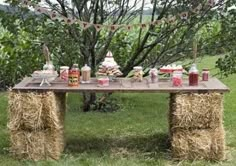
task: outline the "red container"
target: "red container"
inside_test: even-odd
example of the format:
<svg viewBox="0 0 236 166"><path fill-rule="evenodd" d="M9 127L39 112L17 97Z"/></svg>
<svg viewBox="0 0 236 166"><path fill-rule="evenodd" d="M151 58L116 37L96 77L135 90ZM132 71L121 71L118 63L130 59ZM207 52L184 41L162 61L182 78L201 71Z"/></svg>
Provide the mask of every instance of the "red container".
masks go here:
<svg viewBox="0 0 236 166"><path fill-rule="evenodd" d="M209 69L203 69L202 74L202 81L208 81L209 77Z"/></svg>
<svg viewBox="0 0 236 166"><path fill-rule="evenodd" d="M189 72L189 86L198 86L198 78L199 76L198 71L196 65L197 64L192 64L192 65Z"/></svg>
<svg viewBox="0 0 236 166"><path fill-rule="evenodd" d="M172 86L175 87L181 87L183 83L182 78L182 72L180 71L175 71L173 72L172 81Z"/></svg>
<svg viewBox="0 0 236 166"><path fill-rule="evenodd" d="M189 86L198 86L198 75L199 77L198 73L190 73L189 76Z"/></svg>

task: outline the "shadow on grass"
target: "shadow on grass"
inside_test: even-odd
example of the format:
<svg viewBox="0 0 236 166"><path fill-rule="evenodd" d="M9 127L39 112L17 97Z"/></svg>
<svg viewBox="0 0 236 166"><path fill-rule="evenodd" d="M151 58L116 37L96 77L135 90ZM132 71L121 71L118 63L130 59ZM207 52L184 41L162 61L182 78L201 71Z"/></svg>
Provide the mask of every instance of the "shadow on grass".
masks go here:
<svg viewBox="0 0 236 166"><path fill-rule="evenodd" d="M68 153L85 153L87 154L92 153L101 154L101 155L105 154L117 156L143 156L155 158L161 158L159 157L169 158L170 154L169 153L170 143L168 134L164 133L158 133L154 135L136 136L131 136L112 138L114 137L103 137L81 138L68 138L67 140L67 144L65 150Z"/></svg>

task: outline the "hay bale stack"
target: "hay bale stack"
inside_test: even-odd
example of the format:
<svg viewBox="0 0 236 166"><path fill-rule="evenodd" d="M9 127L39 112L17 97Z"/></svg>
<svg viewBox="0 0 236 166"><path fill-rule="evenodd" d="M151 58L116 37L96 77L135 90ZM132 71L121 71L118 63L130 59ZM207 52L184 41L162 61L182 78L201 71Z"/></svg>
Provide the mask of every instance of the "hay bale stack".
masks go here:
<svg viewBox="0 0 236 166"><path fill-rule="evenodd" d="M223 160L225 155L225 144L223 124L223 98L222 94L218 93L214 93L192 94L171 94L170 101L170 107L169 118L171 141L173 157L179 159L200 159L219 160Z"/></svg>
<svg viewBox="0 0 236 166"><path fill-rule="evenodd" d="M173 128L196 129L196 128L203 129L207 129L209 128L214 129L220 127L222 123L223 109L223 97L221 94L217 93L208 93L204 94L172 94L171 96L170 109L171 107L170 114L170 126Z"/></svg>
<svg viewBox="0 0 236 166"><path fill-rule="evenodd" d="M21 130L22 131L10 131L11 150L11 151L14 156L15 157L19 159L25 159L40 160L44 158L45 156L45 150L44 146L45 138L44 132L38 131L34 132L30 132Z"/></svg>
<svg viewBox="0 0 236 166"><path fill-rule="evenodd" d="M48 94L42 95L43 110L44 110L42 117L44 124L46 128L57 129L63 128L64 121L65 107L65 95L60 93L59 93L55 95L54 93L50 92L46 93Z"/></svg>
<svg viewBox="0 0 236 166"><path fill-rule="evenodd" d="M172 133L172 153L174 158L181 159L188 159L192 160L197 159L221 160L223 160L225 156L225 147L224 140L225 142L224 132L223 128L218 128L216 129L211 129L183 130L179 129Z"/></svg>
<svg viewBox="0 0 236 166"><path fill-rule="evenodd" d="M42 110L43 112L42 94L30 93L21 93L11 92L9 95L9 119L8 128L11 130L17 130L21 129L28 130L33 130L42 129L45 127L43 121L42 115L43 116Z"/></svg>
<svg viewBox="0 0 236 166"><path fill-rule="evenodd" d="M66 98L65 94L61 93L46 92L40 93L31 92L27 93L19 92L10 92L9 97L9 120L8 127L10 131L11 143L11 150L14 156L21 159L41 160L48 159L59 159L64 147L64 130L63 126L64 120L64 116L66 108Z"/></svg>
<svg viewBox="0 0 236 166"><path fill-rule="evenodd" d="M61 130L57 131L47 129L49 130L35 131L22 131L24 130L18 131L10 131L10 139L12 144L11 151L14 156L19 159L28 159L37 161L38 160L53 159L58 160L63 150L64 145L64 141L62 136L63 134Z"/></svg>

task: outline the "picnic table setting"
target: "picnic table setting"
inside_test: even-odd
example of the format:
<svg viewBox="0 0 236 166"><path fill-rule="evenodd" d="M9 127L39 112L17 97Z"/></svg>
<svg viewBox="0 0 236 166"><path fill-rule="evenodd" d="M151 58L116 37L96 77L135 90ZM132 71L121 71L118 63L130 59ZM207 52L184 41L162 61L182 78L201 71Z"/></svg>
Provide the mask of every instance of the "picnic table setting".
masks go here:
<svg viewBox="0 0 236 166"><path fill-rule="evenodd" d="M235 65L234 36L233 32L235 25L234 15L235 5L228 1L166 1L162 0L136 1L123 0L117 1L107 1L22 0L18 1L6 1L6 9L13 7L12 12L7 13L1 12L0 29L2 34L0 40L0 61L4 69L1 73L0 88L4 91L1 95L0 101L8 102L7 118L3 117L7 123L8 134L1 134L10 139L2 141L0 146L11 145L7 149L16 162L23 160L24 164L40 160L39 164L48 164L85 165L150 165L189 165L202 164L200 160L210 165L213 161L219 162L224 161L233 156L228 157L226 143L226 132L224 126L224 102L227 110L226 114L227 120L225 124L231 135L235 132L232 128L234 117L229 119L235 108L228 103L233 103L231 94L229 102L224 101L224 97L233 87L231 81L216 77L217 73L226 76L235 74ZM13 162L6 157L4 147L0 158L4 160L2 165ZM233 147L235 143L227 138L227 145ZM115 115L116 110L121 111ZM222 81L227 82L228 87ZM89 116L85 113L90 111Z"/></svg>
<svg viewBox="0 0 236 166"><path fill-rule="evenodd" d="M16 84L10 93L9 102L9 119L8 128L10 132L11 150L12 154L18 158L22 159L39 160L52 159L59 160L63 152L65 143L64 130L64 121L66 110L66 97L68 92L115 93L117 92L122 93L132 92L139 93L170 93L168 118L169 126L169 135L171 143L171 151L173 158L182 160L189 159L223 160L225 157L225 133L223 123L223 94L230 89L217 79L211 76L208 69L198 70L196 64L192 64L189 71L185 71L182 65L171 64L157 68L152 68L145 74L142 66L135 66L132 71L130 77L122 77L123 73L114 58L112 52L108 51L102 62L98 67L95 77L91 77L91 67L87 64L80 68L78 64L74 64L71 66L61 66L59 71L56 71L51 60L46 46L44 46L44 50L46 58L46 63L42 68L42 70L34 71L31 76L23 79L20 83ZM163 74L169 77L162 77Z"/></svg>

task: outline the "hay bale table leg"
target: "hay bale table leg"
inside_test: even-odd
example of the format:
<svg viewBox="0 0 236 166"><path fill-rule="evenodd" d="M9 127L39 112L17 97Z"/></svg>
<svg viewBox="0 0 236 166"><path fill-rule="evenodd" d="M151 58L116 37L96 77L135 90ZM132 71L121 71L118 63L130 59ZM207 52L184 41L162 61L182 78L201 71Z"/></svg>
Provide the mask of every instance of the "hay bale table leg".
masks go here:
<svg viewBox="0 0 236 166"><path fill-rule="evenodd" d="M41 92L42 93L30 92L26 92L12 91L9 95L9 117L8 128L10 132L11 146L11 151L14 156L20 159L40 160L51 159L59 159L62 152L64 148L64 116L66 107L66 97L65 93Z"/></svg>
<svg viewBox="0 0 236 166"><path fill-rule="evenodd" d="M225 156L225 144L223 122L223 95L219 93L187 93L183 94L179 93L180 94L171 94L170 99L169 123L171 140L172 152L174 158L179 159L188 159L192 160L197 159L220 160L223 160Z"/></svg>

